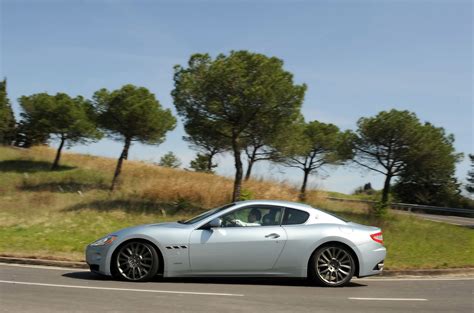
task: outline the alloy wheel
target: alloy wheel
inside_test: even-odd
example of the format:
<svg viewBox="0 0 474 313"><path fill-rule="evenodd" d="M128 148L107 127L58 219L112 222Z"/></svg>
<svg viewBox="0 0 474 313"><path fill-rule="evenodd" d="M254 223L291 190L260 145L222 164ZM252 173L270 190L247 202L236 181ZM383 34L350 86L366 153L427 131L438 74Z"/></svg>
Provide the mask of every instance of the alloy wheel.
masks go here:
<svg viewBox="0 0 474 313"><path fill-rule="evenodd" d="M327 285L336 286L342 285L352 278L354 267L352 256L343 248L331 246L323 249L317 254L316 267L316 272L320 279Z"/></svg>
<svg viewBox="0 0 474 313"><path fill-rule="evenodd" d="M155 259L153 255L152 248L147 244L140 242L132 242L121 247L117 255L116 264L118 271L123 278L135 281L142 280L150 274L156 266L154 263Z"/></svg>

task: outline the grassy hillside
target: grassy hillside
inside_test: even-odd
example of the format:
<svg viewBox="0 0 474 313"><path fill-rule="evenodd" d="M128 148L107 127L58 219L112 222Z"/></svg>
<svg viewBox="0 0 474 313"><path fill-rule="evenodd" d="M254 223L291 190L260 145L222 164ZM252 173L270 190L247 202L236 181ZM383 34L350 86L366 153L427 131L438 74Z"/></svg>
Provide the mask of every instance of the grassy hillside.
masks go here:
<svg viewBox="0 0 474 313"><path fill-rule="evenodd" d="M220 176L169 169L139 162L127 161L124 167L121 185L112 195L108 190L116 160L85 155L64 153L61 169L54 171L48 170L55 151L47 148L36 148L28 150L0 147L0 254L48 257L83 260L83 250L86 244L107 233L131 225L187 218L205 209L229 202L233 182ZM326 193L314 191L309 194L308 202L339 214L361 223L381 226L384 230L384 235L389 254L386 264L388 268L433 268L474 266L474 232L469 229L402 216L390 216L385 222L369 218L366 205L358 204L334 203L325 201ZM262 181L250 181L243 186L248 195L256 199L271 199L296 200L298 191L287 185Z"/></svg>

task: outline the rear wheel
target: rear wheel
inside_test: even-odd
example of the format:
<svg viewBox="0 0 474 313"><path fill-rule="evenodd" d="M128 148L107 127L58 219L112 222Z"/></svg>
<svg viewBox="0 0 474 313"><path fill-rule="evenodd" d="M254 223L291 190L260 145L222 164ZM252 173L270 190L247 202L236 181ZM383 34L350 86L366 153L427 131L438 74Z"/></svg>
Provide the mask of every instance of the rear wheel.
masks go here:
<svg viewBox="0 0 474 313"><path fill-rule="evenodd" d="M112 261L114 276L121 279L131 281L147 281L156 276L159 268L159 258L157 252L153 246L145 242L139 241L131 241L120 247L115 255L115 257Z"/></svg>
<svg viewBox="0 0 474 313"><path fill-rule="evenodd" d="M355 270L355 263L351 251L342 245L332 244L317 249L313 255L310 262L310 278L323 286L336 287L347 285L353 277Z"/></svg>

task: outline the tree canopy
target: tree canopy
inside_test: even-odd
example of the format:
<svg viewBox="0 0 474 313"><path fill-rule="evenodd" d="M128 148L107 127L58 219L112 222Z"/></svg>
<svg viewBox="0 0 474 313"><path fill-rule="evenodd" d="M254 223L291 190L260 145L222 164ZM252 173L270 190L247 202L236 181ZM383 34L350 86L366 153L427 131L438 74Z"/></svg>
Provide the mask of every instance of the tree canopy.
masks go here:
<svg viewBox="0 0 474 313"><path fill-rule="evenodd" d="M179 168L181 165L182 164L180 160L174 153L170 151L170 152L167 153L160 158L159 165L163 167L174 168Z"/></svg>
<svg viewBox="0 0 474 313"><path fill-rule="evenodd" d="M128 84L119 89L112 91L105 89L101 89L95 92L93 96L93 103L98 115L99 126L103 129L110 138L124 142L124 146L121 154L118 160L111 187L113 191L121 172L123 160L127 159L130 147L133 142L140 142L146 144L160 145L165 139L166 133L174 129L176 124L176 120L169 109L163 109L160 103L148 89Z"/></svg>
<svg viewBox="0 0 474 313"><path fill-rule="evenodd" d="M59 144L54 162L51 169L56 169L59 165L62 150L65 144L70 145L77 143L83 143L101 138L101 133L97 130L93 108L89 101L80 96L73 98L64 93L58 93L54 96L46 93L40 93L27 96L23 96L18 100L23 110L21 114L22 120L22 124L32 132L31 136L42 137L46 136L59 140Z"/></svg>
<svg viewBox="0 0 474 313"><path fill-rule="evenodd" d="M351 157L350 143L351 135L346 132L341 132L337 126L316 121L312 121L307 123L303 122L292 129L293 137L290 141L290 144L283 148L279 149L280 153L279 160L284 166L289 167L298 168L304 172L303 181L300 191L300 200L305 200L307 184L309 175L314 174L320 169L328 165L333 165L340 164Z"/></svg>
<svg viewBox="0 0 474 313"><path fill-rule="evenodd" d="M294 111L292 115L285 115L273 116L271 120L264 122L260 120L253 121L250 125L248 132L247 130L245 153L247 157L247 168L245 176L245 181L250 178L254 164L259 161L277 161L279 155L279 151L286 149L293 141L293 137L292 130L294 126L300 124L304 119L300 112Z"/></svg>
<svg viewBox="0 0 474 313"><path fill-rule="evenodd" d="M183 136L183 140L189 143L191 148L200 152L197 157L195 161L198 162L204 162L202 164L206 163L206 172L212 172L213 164L213 159L217 154L225 152L229 149L225 140L211 129L207 128L203 128L198 125L194 126L187 125L189 126L186 128L187 136ZM194 165L198 166L197 163Z"/></svg>
<svg viewBox="0 0 474 313"><path fill-rule="evenodd" d="M461 160L462 155L455 152L454 145L454 136L446 134L444 129L436 127L429 123L425 123L420 130L422 136L421 143L411 147L410 152L405 165L394 188L394 191L399 199L404 202L434 205L450 205L452 199L460 193L459 189L460 185L457 181L455 175L455 167L457 162Z"/></svg>
<svg viewBox="0 0 474 313"><path fill-rule="evenodd" d="M212 162L212 158L208 155L198 153L195 159L190 161L190 168L197 172L215 173L213 169L217 167L218 165Z"/></svg>
<svg viewBox="0 0 474 313"><path fill-rule="evenodd" d="M298 116L304 96L306 85L297 85L293 83L293 75L283 69L283 61L277 58L246 51L233 51L228 55L220 54L214 60L207 54L196 54L191 56L187 67L176 66L174 78L175 86L172 94L178 114L183 118L185 129L188 133L199 132L203 130L208 130L227 145L233 153L235 169L233 200L239 200L243 175L242 152L248 145L252 125L258 122L262 123L262 127L270 127L271 122L285 116Z"/></svg>
<svg viewBox="0 0 474 313"><path fill-rule="evenodd" d="M402 182L406 183L413 182L414 177L420 178L420 174L424 175L424 179L429 181L434 178L435 173L440 177L452 177L451 172L459 157L454 151L453 144L454 139L452 135L445 135L443 128L437 128L428 123L422 124L413 112L393 110L389 111L382 111L375 116L359 119L357 132L353 142L355 153L354 162L368 169L385 175L385 179L381 202L381 213L387 205L392 179L396 177L403 177ZM431 179L426 171L434 171Z"/></svg>
<svg viewBox="0 0 474 313"><path fill-rule="evenodd" d="M0 81L0 144L8 145L12 144L12 143L15 138L15 133L16 123L15 118L7 93L7 82L5 78L3 81Z"/></svg>
<svg viewBox="0 0 474 313"><path fill-rule="evenodd" d="M474 154L469 154L469 157L471 165L471 169L468 173L468 175L467 179L468 183L466 186L466 191L471 194L473 194L474 192Z"/></svg>

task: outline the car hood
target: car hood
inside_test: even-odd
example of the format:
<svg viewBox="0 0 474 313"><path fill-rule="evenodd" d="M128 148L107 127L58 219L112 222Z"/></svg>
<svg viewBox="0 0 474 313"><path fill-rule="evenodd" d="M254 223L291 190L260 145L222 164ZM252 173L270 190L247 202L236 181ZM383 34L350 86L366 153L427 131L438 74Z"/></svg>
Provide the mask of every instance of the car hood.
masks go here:
<svg viewBox="0 0 474 313"><path fill-rule="evenodd" d="M170 229L183 229L188 228L188 225L179 223L177 222L166 222L162 223L146 224L125 228L117 231L112 233L112 234L117 235L119 235L127 233L139 233L143 231L150 230L161 229L159 230Z"/></svg>

